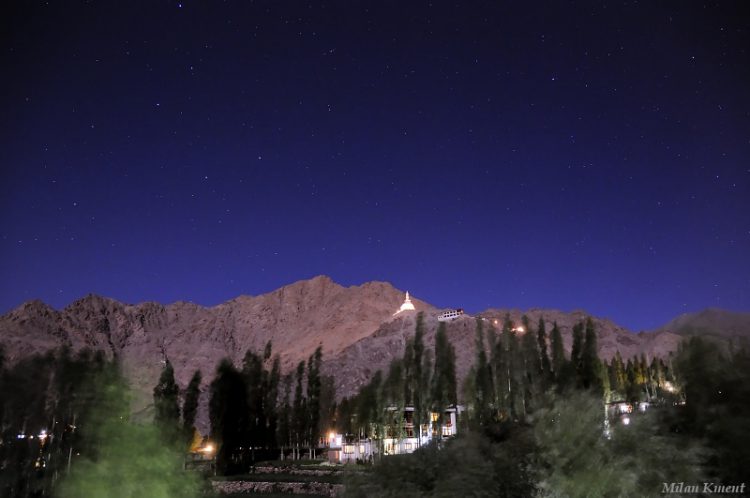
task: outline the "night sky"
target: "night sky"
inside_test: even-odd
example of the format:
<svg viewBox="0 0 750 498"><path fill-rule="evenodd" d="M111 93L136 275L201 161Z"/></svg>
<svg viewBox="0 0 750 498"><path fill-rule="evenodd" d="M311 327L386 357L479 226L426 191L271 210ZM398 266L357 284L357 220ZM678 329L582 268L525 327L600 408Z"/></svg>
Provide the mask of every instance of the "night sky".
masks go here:
<svg viewBox="0 0 750 498"><path fill-rule="evenodd" d="M185 300L211 306L241 294L261 294L295 281L324 273L345 286L383 279L437 306L463 307L472 313L490 307L583 309L635 330L657 327L680 313L712 306L750 310L750 21L746 2L513 2L192 2L6 2L2 3L0 205L0 313L36 297L59 309L90 292L128 302Z"/></svg>

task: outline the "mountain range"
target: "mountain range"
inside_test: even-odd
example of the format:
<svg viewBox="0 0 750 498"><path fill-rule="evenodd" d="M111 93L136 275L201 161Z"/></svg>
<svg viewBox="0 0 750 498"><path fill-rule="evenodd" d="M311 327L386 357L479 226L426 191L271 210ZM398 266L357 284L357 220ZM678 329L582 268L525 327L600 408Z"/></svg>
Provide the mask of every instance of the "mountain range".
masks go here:
<svg viewBox="0 0 750 498"><path fill-rule="evenodd" d="M203 372L203 394L198 419L201 430L206 428L207 387L220 360L226 356L239 365L248 348L261 353L267 341L272 341L274 353L279 353L283 372L290 372L298 362L308 358L320 344L323 351L323 373L334 376L337 397L353 395L377 370L386 369L391 360L402 355L407 338L414 333L417 312L424 312L426 347L432 349L440 310L422 300L411 298L416 310L394 314L404 300L404 293L385 282L369 282L359 286L343 287L325 276L299 281L259 296L241 296L213 307L204 307L188 302L126 304L91 294L58 311L38 300L28 302L0 317L0 344L8 361L12 362L24 356L66 346L74 350L85 348L103 351L108 357L118 359L135 395L134 410L145 417L151 412L152 390L167 359L173 364L177 383L184 389L196 368ZM641 354L664 357L675 351L683 336L699 334L725 341L750 337L750 314L708 309L698 313L682 315L655 331L634 333L607 319L592 317L596 328L600 357L610 359L618 350L624 359ZM475 357L476 316L488 327L501 323L507 313L516 324L526 314L535 327L542 316L550 331L554 321L560 327L566 348L570 350L573 325L589 316L583 311L489 309L471 317L466 316L447 324L447 336L456 349L458 379L466 375Z"/></svg>

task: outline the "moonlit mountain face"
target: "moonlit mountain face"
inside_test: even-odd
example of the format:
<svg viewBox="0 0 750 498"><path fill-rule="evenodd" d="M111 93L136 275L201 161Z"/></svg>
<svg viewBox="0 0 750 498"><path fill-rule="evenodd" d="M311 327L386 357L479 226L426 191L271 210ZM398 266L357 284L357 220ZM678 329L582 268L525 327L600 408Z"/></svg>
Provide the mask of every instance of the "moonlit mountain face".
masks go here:
<svg viewBox="0 0 750 498"><path fill-rule="evenodd" d="M177 383L184 389L195 369L200 369L204 377L204 389L210 382L219 359L227 357L239 364L248 348L260 352L268 341L272 341L274 352L280 355L283 371L288 372L312 353L319 344L323 347L324 373L334 376L338 397L353 395L378 370L386 368L393 359L402 355L407 337L413 334L417 312L425 312L425 344L432 349L439 310L417 298L410 298L416 309L394 314L404 302L405 293L384 282L371 282L358 286L342 287L323 275L309 280L303 280L259 296L242 296L209 309L185 301L166 305L155 303L126 304L90 294L58 312L40 301L27 302L0 318L0 341L10 362L24 356L64 346L77 350L87 348L104 351L106 355L119 359L136 395L135 410L148 415L152 401L151 394L166 357L173 364ZM600 357L610 359L618 350L624 359L636 355L665 356L676 349L682 336L666 327L656 332L635 334L606 319L595 318ZM475 321L470 316L448 323L447 333L456 350L458 378L465 376L475 357ZM585 312L532 309L525 312L534 327L543 316L549 331L555 321L561 329L566 348L570 348L572 326L587 316ZM490 309L479 314L487 327L503 320L506 313L519 324L523 312L516 310ZM733 315L713 309L714 322L719 323L717 316L732 316L733 330L748 336L747 315ZM204 395L198 423L204 424L207 399ZM678 332L683 332L691 320L682 316Z"/></svg>

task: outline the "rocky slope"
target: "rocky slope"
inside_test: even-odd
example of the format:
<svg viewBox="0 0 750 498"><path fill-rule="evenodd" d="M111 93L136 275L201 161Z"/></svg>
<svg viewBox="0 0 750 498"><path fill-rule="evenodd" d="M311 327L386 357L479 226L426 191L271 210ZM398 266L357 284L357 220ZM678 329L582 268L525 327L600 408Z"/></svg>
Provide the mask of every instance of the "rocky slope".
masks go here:
<svg viewBox="0 0 750 498"><path fill-rule="evenodd" d="M184 302L163 305L156 303L126 304L90 294L58 312L39 301L28 302L0 318L0 344L10 362L23 356L65 346L78 350L86 347L103 351L110 357L118 357L136 394L136 410L147 415L152 399L151 394L166 357L173 363L178 384L185 387L196 368L202 371L206 388L220 359L228 356L238 365L249 348L260 352L269 339L281 357L283 370L289 371L321 344L324 354L324 371L335 376L338 396L351 395L378 370L386 368L392 359L403 354L406 339L414 333L417 312L404 312L394 317L393 313L403 301L404 293L385 282L371 282L359 286L343 287L322 276L292 284L259 296L242 296L214 307L204 307ZM624 358L640 354L664 356L675 350L685 331L696 331L707 321L730 335L749 335L750 314L737 314L725 320L709 309L709 314L683 317L653 333L634 334L606 319L594 318L598 336L600 355L610 359L618 350ZM465 317L448 324L448 336L456 348L458 376L464 377L475 357L475 319ZM566 346L570 349L572 325L586 317L583 311L567 312L534 309L524 312L535 326L542 315L550 331L554 320L561 329ZM425 312L426 346L432 348L439 310L424 302L413 299L417 310ZM490 309L478 315L487 327L502 321L506 313L518 323L523 312L517 310ZM205 398L198 419L205 425Z"/></svg>
<svg viewBox="0 0 750 498"><path fill-rule="evenodd" d="M750 313L729 311L715 308L709 308L699 312L682 314L657 330L657 332L670 331L681 336L700 335L708 335L727 339L750 338Z"/></svg>

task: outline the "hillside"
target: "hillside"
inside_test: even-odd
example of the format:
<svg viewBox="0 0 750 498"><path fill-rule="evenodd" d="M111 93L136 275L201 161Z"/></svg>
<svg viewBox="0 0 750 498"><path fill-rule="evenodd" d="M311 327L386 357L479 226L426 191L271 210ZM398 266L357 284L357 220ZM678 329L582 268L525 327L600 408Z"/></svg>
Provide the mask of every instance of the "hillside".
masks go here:
<svg viewBox="0 0 750 498"><path fill-rule="evenodd" d="M736 338L750 338L750 313L724 310L716 308L709 308L699 312L682 314L657 330L660 332L667 331L683 336L702 335L708 335L727 339Z"/></svg>

